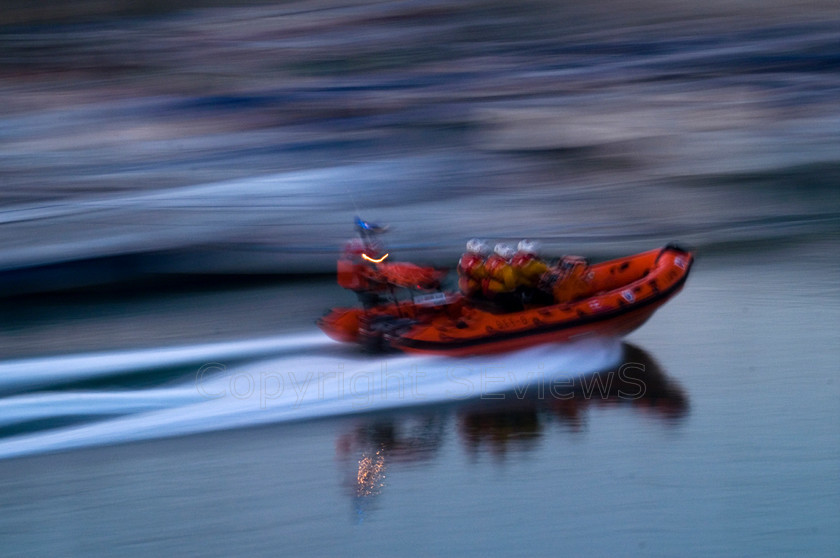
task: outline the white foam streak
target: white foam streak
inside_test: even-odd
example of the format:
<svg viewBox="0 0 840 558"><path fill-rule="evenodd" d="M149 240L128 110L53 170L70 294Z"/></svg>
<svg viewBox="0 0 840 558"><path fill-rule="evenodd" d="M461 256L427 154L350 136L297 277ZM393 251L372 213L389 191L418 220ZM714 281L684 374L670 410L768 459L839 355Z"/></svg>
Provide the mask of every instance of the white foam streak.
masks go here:
<svg viewBox="0 0 840 558"><path fill-rule="evenodd" d="M137 392L66 392L29 394L7 398L0 402L0 426L4 426L27 421L69 416L122 415L163 409L194 402L199 398L193 389L166 389L144 390Z"/></svg>
<svg viewBox="0 0 840 558"><path fill-rule="evenodd" d="M319 354L315 351L247 363L242 366L216 369L206 376L197 373L194 386L184 385L172 390L157 389L130 395L108 394L99 396L72 394L43 396L42 403L57 404L57 411L118 413L122 410L133 414L89 424L24 435L0 441L0 458L212 431L418 405L487 397L494 398L522 386L539 384L562 378L572 378L606 369L619 361L621 344L613 339L582 344L559 346L542 346L503 355L461 359L403 356L379 359ZM19 396L0 409L18 417L35 416L30 405L39 402L36 396ZM166 408L153 410L156 405Z"/></svg>
<svg viewBox="0 0 840 558"><path fill-rule="evenodd" d="M329 346L334 344L319 332L304 335L282 336L248 340L176 347L88 353L74 355L11 360L0 363L0 390L31 388L134 373L154 369L168 368L215 361L257 357L287 352L311 350L321 346Z"/></svg>

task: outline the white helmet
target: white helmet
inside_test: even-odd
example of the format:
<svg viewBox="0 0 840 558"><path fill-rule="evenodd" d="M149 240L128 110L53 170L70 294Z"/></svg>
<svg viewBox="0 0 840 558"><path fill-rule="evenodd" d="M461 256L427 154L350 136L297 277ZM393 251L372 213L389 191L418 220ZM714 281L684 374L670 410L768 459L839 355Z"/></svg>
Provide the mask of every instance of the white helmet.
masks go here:
<svg viewBox="0 0 840 558"><path fill-rule="evenodd" d="M466 247L467 252L468 252L480 255L486 255L490 252L488 244L484 241L476 238L473 238L467 242Z"/></svg>
<svg viewBox="0 0 840 558"><path fill-rule="evenodd" d="M494 249L495 254L505 259L509 259L513 256L515 252L512 246L508 244L504 243L497 243Z"/></svg>
<svg viewBox="0 0 840 558"><path fill-rule="evenodd" d="M533 240L525 239L518 243L517 251L535 256L539 255L540 246L538 242Z"/></svg>

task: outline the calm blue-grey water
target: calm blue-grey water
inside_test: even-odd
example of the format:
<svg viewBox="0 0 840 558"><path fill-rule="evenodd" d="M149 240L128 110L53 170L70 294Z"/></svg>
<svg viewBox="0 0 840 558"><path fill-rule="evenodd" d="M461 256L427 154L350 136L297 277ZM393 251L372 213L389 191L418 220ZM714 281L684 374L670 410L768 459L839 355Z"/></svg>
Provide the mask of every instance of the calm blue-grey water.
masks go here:
<svg viewBox="0 0 840 558"><path fill-rule="evenodd" d="M483 361L472 386L505 398L464 398L468 370L452 374L427 362L416 363L416 393L407 386L403 399L389 399L376 390L371 400L363 400L364 389L344 392L344 408L332 401L314 413L316 420L226 430L233 426L259 425L277 399L261 409L246 399L248 371L302 379L320 359L333 358L348 371L366 369L353 354L326 351L313 335L288 334L262 345L193 347L197 355L157 354L162 361L213 359L222 384L205 383L205 391L237 390L243 397L224 410L208 407L232 396L198 403L162 396L168 391L200 391L191 371L187 382L120 389L127 397L145 395L165 411L114 404L108 384L65 389L63 393L100 394L100 403L129 418L90 417L76 430L42 429L0 440L0 455L26 450L30 456L0 460L0 529L4 555L141 556L165 552L187 556L270 555L481 555L835 556L840 548L836 527L840 514L840 443L837 369L840 299L835 239L701 256L684 291L627 340L628 345L555 350ZM506 375L551 369L554 389L505 392ZM318 406L323 400L312 391L309 399L286 402L269 423ZM82 449L39 455L56 447L52 431ZM3 398L4 416L27 396L21 393ZM391 387L407 363L391 358ZM368 362L372 379L382 371L380 361ZM197 435L154 440L180 430ZM151 360L140 366L153 371L166 364ZM438 403L415 406L419 395ZM89 449L84 446L144 440ZM63 391L35 391L47 398ZM298 346L291 353L282 340Z"/></svg>

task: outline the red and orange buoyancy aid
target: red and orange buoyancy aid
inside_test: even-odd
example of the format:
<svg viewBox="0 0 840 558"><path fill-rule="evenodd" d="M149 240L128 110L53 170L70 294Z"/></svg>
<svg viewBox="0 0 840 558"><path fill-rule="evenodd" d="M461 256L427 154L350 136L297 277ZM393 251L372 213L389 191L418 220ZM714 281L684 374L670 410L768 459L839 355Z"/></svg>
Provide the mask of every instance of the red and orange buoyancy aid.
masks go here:
<svg viewBox="0 0 840 558"><path fill-rule="evenodd" d="M515 277L517 286L520 287L535 288L539 283L541 277L548 270L548 266L541 260L531 253L519 252L513 258L511 262Z"/></svg>
<svg viewBox="0 0 840 558"><path fill-rule="evenodd" d="M485 260L480 254L468 252L461 257L458 264L459 288L462 293L467 296L472 296L481 293L482 286L482 282L486 277Z"/></svg>
<svg viewBox="0 0 840 558"><path fill-rule="evenodd" d="M494 254L488 258L485 263L486 277L483 282L483 290L485 295L491 296L495 294L513 292L516 287L516 279L513 268L507 260L500 256Z"/></svg>

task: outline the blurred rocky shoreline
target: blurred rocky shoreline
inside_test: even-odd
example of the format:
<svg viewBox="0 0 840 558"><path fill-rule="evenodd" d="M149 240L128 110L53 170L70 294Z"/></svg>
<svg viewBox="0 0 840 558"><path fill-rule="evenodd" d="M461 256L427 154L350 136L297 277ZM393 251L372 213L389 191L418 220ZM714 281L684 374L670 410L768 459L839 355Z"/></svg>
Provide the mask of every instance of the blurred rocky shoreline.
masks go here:
<svg viewBox="0 0 840 558"><path fill-rule="evenodd" d="M540 238L550 251L611 255L676 240L703 247L838 233L840 226L840 46L836 34L840 13L826 1L795 12L783 3L706 6L701 13L685 5L651 3L633 11L619 2L611 9L532 2L514 6L498 2L381 2L372 4L304 1L229 7L205 1L175 10L158 7L90 10L99 17L28 13L14 4L1 13L0 46L0 283L5 295L147 277L328 273L355 214L395 225L388 241L402 257L450 264L467 238Z"/></svg>

